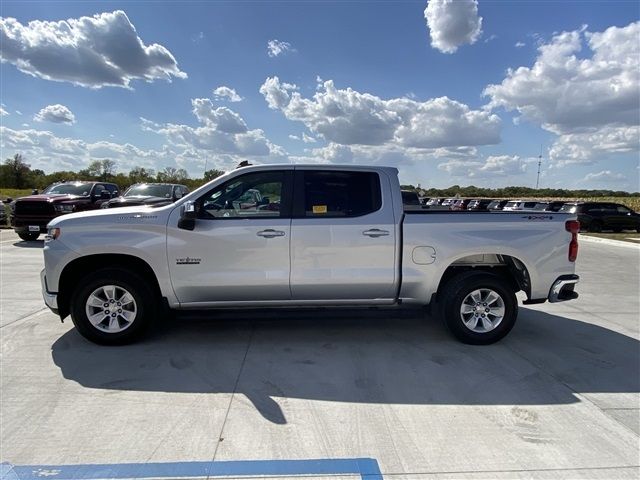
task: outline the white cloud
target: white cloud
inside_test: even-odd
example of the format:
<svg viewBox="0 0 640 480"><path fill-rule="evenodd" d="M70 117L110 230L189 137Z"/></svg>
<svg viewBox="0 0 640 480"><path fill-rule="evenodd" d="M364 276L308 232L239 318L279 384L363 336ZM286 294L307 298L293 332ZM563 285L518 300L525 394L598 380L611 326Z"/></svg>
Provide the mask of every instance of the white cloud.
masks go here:
<svg viewBox="0 0 640 480"><path fill-rule="evenodd" d="M315 143L318 141L314 137L309 135L304 132L302 134L302 141L305 143Z"/></svg>
<svg viewBox="0 0 640 480"><path fill-rule="evenodd" d="M481 35L482 19L478 14L478 0L430 0L424 12L431 38L431 46L445 53L453 53L462 45L475 43Z"/></svg>
<svg viewBox="0 0 640 480"><path fill-rule="evenodd" d="M460 159L451 159L438 165L439 169L445 171L452 176L465 177L469 179L476 178L487 178L516 176L526 173L528 161L518 156L499 155L497 156L490 156L483 160L477 159L468 160Z"/></svg>
<svg viewBox="0 0 640 480"><path fill-rule="evenodd" d="M527 45L526 44L526 43L519 41L517 42L516 42L514 46L517 48L521 48Z"/></svg>
<svg viewBox="0 0 640 480"><path fill-rule="evenodd" d="M277 76L266 79L260 89L270 108L282 111L287 119L301 122L314 133L333 143L345 145L397 145L409 148L431 148L495 144L500 141L500 119L495 115L483 110L471 110L468 106L445 97L431 99L424 102L403 98L384 100L371 94L358 92L350 88L338 89L331 80L325 81L321 89L310 98L303 98L295 85L280 82Z"/></svg>
<svg viewBox="0 0 640 480"><path fill-rule="evenodd" d="M600 183L604 182L608 183L615 182L613 183L623 182L627 182L627 177L620 173L614 173L609 170L605 170L595 173L590 173L585 176L581 181L590 182L595 182Z"/></svg>
<svg viewBox="0 0 640 480"><path fill-rule="evenodd" d="M42 122L61 123L71 125L75 123L75 116L66 106L59 104L55 104L53 105L49 105L43 108L35 115L33 119L38 122Z"/></svg>
<svg viewBox="0 0 640 480"><path fill-rule="evenodd" d="M269 57L276 57L288 53L292 53L296 52L295 48L288 42L282 41L276 40L278 39L268 40L267 47L267 52Z"/></svg>
<svg viewBox="0 0 640 480"><path fill-rule="evenodd" d="M238 133L245 133L248 129L246 124L240 115L226 107L220 107L214 108L211 100L204 98L192 99L193 113L200 122L220 132L233 134Z"/></svg>
<svg viewBox="0 0 640 480"><path fill-rule="evenodd" d="M128 87L132 80L143 80L149 82L159 79L186 78L186 74L179 69L175 58L167 48L158 44L145 45L124 11L119 10L111 13L96 14L92 17L84 17L59 21L32 21L24 25L14 18L0 18L0 56L3 63L8 62L16 66L19 70L32 76L54 81L67 82L86 87L97 88L108 86Z"/></svg>
<svg viewBox="0 0 640 480"><path fill-rule="evenodd" d="M1 108L0 106L0 116L5 116L10 115L8 111L2 106Z"/></svg>
<svg viewBox="0 0 640 480"><path fill-rule="evenodd" d="M38 168L48 172L59 170L70 170L77 171L88 166L92 160L110 159L115 161L119 171L127 171L136 166L160 170L167 166L176 166L189 169L190 173L201 174L205 158L200 152L197 159L190 158L188 150L173 149L167 146L157 149L144 150L128 143L122 144L107 141L89 142L72 138L58 137L49 131L32 129L16 130L5 127L0 127L1 148L8 156L20 152L33 168ZM213 168L226 168L223 164L213 157L209 164Z"/></svg>
<svg viewBox="0 0 640 480"><path fill-rule="evenodd" d="M200 151L203 156L218 155L227 155L229 159L236 160L234 156L251 157L259 157L262 162L281 161L286 158L286 152L280 147L270 142L266 137L261 129L249 130L244 120L234 111L226 107L214 107L209 98L192 99L193 112L201 125L195 127L186 125L168 123L160 124L141 118L143 130L153 132L164 136L171 146L183 150Z"/></svg>
<svg viewBox="0 0 640 480"><path fill-rule="evenodd" d="M292 140L296 140L299 141L301 137L291 134L287 136L289 137L288 138Z"/></svg>
<svg viewBox="0 0 640 480"><path fill-rule="evenodd" d="M22 115L22 112L20 110L16 110L15 113L18 115Z"/></svg>
<svg viewBox="0 0 640 480"><path fill-rule="evenodd" d="M562 166L574 164L593 164L601 160L607 159L616 154L625 154L637 152L640 147L640 126L605 126L596 130L560 135L550 148L549 155L557 166Z"/></svg>
<svg viewBox="0 0 640 480"><path fill-rule="evenodd" d="M225 86L220 86L213 90L213 98L218 101L225 100L232 102L239 102L244 99L232 88Z"/></svg>
<svg viewBox="0 0 640 480"><path fill-rule="evenodd" d="M539 46L537 59L532 67L522 67L508 71L506 78L499 84L487 86L484 94L490 97L489 107L495 108L500 107L520 113L522 117L559 136L550 152L552 161L558 164L592 162L609 153L637 151L639 146L638 137L638 126L640 118L640 21L621 27L611 27L602 32L590 33L583 27L578 30L557 34L550 41ZM589 51L581 52L585 44Z"/></svg>

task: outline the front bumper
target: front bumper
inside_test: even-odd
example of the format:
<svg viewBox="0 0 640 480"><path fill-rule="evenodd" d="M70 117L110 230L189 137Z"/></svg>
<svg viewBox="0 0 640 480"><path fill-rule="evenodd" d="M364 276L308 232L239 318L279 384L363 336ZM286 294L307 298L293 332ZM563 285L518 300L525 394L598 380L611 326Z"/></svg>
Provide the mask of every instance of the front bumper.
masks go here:
<svg viewBox="0 0 640 480"><path fill-rule="evenodd" d="M549 291L548 300L551 303L555 303L575 299L579 297L578 293L574 291L575 286L579 281L579 276L574 274L570 275L564 275L559 277L554 283Z"/></svg>
<svg viewBox="0 0 640 480"><path fill-rule="evenodd" d="M12 215L10 218L10 223L11 225L17 233L30 232L29 226L39 226L39 233L47 233L47 224L56 216L45 216L47 217L39 216L28 217L26 216L18 216Z"/></svg>
<svg viewBox="0 0 640 480"><path fill-rule="evenodd" d="M42 291L44 302L46 305L53 313L58 314L58 310L57 293L53 293L48 291L46 279L45 270L43 269L40 274Z"/></svg>

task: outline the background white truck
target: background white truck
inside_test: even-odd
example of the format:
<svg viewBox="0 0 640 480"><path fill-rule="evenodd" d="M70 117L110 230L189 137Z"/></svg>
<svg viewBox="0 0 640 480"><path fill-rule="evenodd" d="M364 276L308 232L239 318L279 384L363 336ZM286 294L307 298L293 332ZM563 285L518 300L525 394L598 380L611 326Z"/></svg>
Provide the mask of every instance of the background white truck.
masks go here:
<svg viewBox="0 0 640 480"><path fill-rule="evenodd" d="M338 306L434 306L451 332L464 343L489 344L502 338L513 328L517 315L516 291L524 291L528 303L555 302L577 298L575 269L578 223L573 215L553 213L463 213L404 210L396 168L322 165L272 165L243 167L218 178L170 205L159 207L132 207L68 215L52 220L44 247L45 267L41 275L45 303L63 319L70 314L78 331L92 342L117 345L135 340L167 309L185 309ZM244 201L248 195L259 200Z"/></svg>

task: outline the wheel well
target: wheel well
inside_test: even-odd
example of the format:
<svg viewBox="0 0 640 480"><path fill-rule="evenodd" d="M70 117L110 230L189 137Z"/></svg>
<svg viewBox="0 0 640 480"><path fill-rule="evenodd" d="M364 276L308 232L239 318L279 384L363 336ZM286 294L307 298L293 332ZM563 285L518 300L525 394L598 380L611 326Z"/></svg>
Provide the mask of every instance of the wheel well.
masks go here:
<svg viewBox="0 0 640 480"><path fill-rule="evenodd" d="M487 272L501 277L514 288L514 292L523 291L530 297L531 287L530 277L525 265L521 261L514 257L506 255L495 254L496 262L488 264L475 264L465 263L465 259L471 259L476 256L471 256L460 259L450 265L443 274L436 293L437 298L440 294L442 289L447 282L452 278L462 272L470 271Z"/></svg>
<svg viewBox="0 0 640 480"><path fill-rule="evenodd" d="M59 282L58 293L58 308L60 317L64 318L69 315L70 309L70 300L74 289L80 279L88 273L107 266L110 268L120 268L132 271L148 280L152 288L160 295L160 288L155 273L147 262L139 258L132 255L120 254L97 254L82 257L72 261L62 271Z"/></svg>

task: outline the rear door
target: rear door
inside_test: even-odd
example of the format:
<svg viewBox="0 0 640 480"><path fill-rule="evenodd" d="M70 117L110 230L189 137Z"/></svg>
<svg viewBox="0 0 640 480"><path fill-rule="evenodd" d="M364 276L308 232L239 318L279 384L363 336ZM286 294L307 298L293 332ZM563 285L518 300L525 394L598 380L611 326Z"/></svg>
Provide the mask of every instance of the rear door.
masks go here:
<svg viewBox="0 0 640 480"><path fill-rule="evenodd" d="M396 294L396 268L395 261L396 235L390 183L387 177L375 171L357 170L318 170L304 167L296 168L294 188L294 215L291 228L291 274L290 283L293 300L341 300L350 301L378 299L393 299Z"/></svg>

